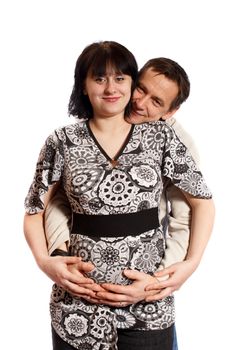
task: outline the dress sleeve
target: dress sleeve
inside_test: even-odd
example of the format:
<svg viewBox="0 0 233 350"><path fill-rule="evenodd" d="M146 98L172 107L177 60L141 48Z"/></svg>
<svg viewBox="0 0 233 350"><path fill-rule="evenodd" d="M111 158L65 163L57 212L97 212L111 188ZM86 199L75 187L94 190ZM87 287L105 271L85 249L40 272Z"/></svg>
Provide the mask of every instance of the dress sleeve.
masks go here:
<svg viewBox="0 0 233 350"><path fill-rule="evenodd" d="M57 182L61 179L62 172L63 170L64 160L61 143L58 137L56 132L48 137L44 145L41 150L36 166L36 169L34 177L25 200L25 206L26 212L30 214L34 214L44 210L44 201L43 199L50 186Z"/></svg>
<svg viewBox="0 0 233 350"><path fill-rule="evenodd" d="M209 199L213 197L204 179L202 174L186 146L182 143L174 131L171 127L165 126L165 139L164 152L163 163L162 168L163 176L170 178L174 185L186 192L196 197L200 198Z"/></svg>

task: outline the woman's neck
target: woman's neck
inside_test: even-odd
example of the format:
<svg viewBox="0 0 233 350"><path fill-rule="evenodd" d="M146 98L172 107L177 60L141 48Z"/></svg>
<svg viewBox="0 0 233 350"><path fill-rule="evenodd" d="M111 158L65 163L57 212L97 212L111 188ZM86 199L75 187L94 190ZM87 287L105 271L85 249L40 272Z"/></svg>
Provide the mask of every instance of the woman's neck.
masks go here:
<svg viewBox="0 0 233 350"><path fill-rule="evenodd" d="M89 120L89 126L94 136L98 143L105 152L109 157L110 159L114 159L118 155L126 141L128 137L132 125L126 122L122 116L122 120L119 116L116 118L93 118Z"/></svg>
<svg viewBox="0 0 233 350"><path fill-rule="evenodd" d="M107 117L94 117L89 120L89 124L92 130L94 131L94 130L98 132L107 132L116 133L122 130L122 129L125 130L130 129L130 124L126 122L123 115L121 116L117 115L119 116Z"/></svg>

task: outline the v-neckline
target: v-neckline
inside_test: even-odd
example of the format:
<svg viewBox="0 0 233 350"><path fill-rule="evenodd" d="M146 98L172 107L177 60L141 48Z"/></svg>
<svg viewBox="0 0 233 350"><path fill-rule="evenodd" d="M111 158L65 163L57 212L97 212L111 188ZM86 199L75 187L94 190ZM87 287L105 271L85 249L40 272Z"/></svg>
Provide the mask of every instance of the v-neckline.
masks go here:
<svg viewBox="0 0 233 350"><path fill-rule="evenodd" d="M112 165L114 167L118 164L117 160L121 155L126 147L130 139L134 129L135 124L132 124L130 129L125 139L125 140L119 150L113 158L108 155L107 153L99 143L97 139L91 129L89 122L89 120L87 120L86 123L87 128L93 140L100 151L105 157Z"/></svg>

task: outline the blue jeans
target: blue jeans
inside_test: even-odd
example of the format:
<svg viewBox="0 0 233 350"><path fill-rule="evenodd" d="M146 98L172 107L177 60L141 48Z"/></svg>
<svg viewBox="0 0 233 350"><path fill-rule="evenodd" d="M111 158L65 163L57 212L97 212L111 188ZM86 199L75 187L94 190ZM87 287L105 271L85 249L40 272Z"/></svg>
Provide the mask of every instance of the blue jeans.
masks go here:
<svg viewBox="0 0 233 350"><path fill-rule="evenodd" d="M175 333L174 330L174 326L172 326L167 329L156 331L123 331L119 331L118 336L119 337L118 342L118 349L131 350L147 349L159 350L163 349L164 350L173 349L173 337ZM60 338L58 334L54 330L52 326L53 350L77 350L72 346L70 345ZM144 336L146 332L146 337L142 337L142 333ZM84 347L81 345L81 349Z"/></svg>
<svg viewBox="0 0 233 350"><path fill-rule="evenodd" d="M176 331L176 327L174 325L174 330L173 341L173 345L172 350L178 350L177 337Z"/></svg>

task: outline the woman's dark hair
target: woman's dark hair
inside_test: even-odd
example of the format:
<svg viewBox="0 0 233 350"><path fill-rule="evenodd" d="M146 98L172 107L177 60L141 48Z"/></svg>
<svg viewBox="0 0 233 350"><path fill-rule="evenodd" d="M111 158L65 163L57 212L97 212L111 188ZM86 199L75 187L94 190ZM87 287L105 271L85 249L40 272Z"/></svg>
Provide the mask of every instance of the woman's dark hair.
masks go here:
<svg viewBox="0 0 233 350"><path fill-rule="evenodd" d="M116 71L118 73L129 75L132 79L132 86L131 93L134 90L138 72L138 68L136 60L133 54L124 46L114 41L100 41L92 44L86 47L78 58L76 63L74 79L74 84L68 107L69 114L79 118L91 118L93 115L93 111L92 106L87 95L84 95L84 86L86 78L89 72L93 76L105 76L108 65L112 66ZM131 102L129 102L125 110L125 115L129 115L131 110Z"/></svg>
<svg viewBox="0 0 233 350"><path fill-rule="evenodd" d="M172 111L177 108L188 98L190 91L190 82L187 74L183 68L176 62L167 58L161 57L159 58L155 58L150 60L140 69L139 74L139 80L143 73L149 69L151 69L157 73L164 75L170 80L174 81L177 85L179 90L177 96L172 102L168 111Z"/></svg>

